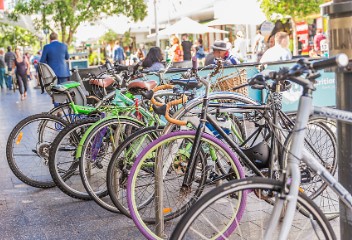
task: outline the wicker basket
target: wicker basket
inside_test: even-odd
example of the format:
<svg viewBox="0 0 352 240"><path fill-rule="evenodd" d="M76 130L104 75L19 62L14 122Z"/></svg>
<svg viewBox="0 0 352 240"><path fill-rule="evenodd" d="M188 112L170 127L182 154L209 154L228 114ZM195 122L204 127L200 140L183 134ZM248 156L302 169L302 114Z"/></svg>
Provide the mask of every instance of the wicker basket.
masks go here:
<svg viewBox="0 0 352 240"><path fill-rule="evenodd" d="M237 70L236 68L235 72L232 73L225 76L223 76L217 79L215 83L212 85L212 89L216 91L226 91L235 92L248 96L248 91L247 87L244 87L234 91L233 88L239 85L244 84L247 82L246 74L246 70L245 69L241 69Z"/></svg>

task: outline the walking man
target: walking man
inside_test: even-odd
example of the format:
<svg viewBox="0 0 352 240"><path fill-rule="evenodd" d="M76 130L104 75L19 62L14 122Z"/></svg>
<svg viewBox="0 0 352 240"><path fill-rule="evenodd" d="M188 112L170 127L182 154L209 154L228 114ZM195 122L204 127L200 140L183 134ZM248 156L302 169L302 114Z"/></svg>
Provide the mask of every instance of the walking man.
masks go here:
<svg viewBox="0 0 352 240"><path fill-rule="evenodd" d="M182 43L181 43L183 50L183 55L184 61L191 60L191 51L192 43L188 40L188 36L187 34L183 34L182 37Z"/></svg>
<svg viewBox="0 0 352 240"><path fill-rule="evenodd" d="M7 49L8 50L6 54L5 55L5 61L7 69L8 75L6 80L6 84L8 88L8 89L12 90L13 86L12 85L12 77L10 73L12 72L12 68L14 63L15 58L16 58L15 54L10 50L12 50L11 46L8 46Z"/></svg>
<svg viewBox="0 0 352 240"><path fill-rule="evenodd" d="M52 68L56 75L58 79L58 84L60 84L68 80L68 79L70 75L67 63L69 56L68 52L67 45L58 41L58 37L57 33L53 32L50 35L50 44L45 45L43 49L42 55L40 61L42 63L46 63Z"/></svg>

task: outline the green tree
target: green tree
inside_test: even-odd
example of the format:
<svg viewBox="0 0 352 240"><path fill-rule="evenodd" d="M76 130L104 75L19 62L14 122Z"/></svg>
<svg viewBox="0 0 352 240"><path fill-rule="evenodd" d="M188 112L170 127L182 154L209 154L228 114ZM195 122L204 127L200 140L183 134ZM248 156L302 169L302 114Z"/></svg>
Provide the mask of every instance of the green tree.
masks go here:
<svg viewBox="0 0 352 240"><path fill-rule="evenodd" d="M73 41L73 36L81 22L93 22L96 20L101 18L101 14L111 15L118 14L123 14L131 18L135 21L144 19L147 14L147 7L144 0L55 0L51 1L35 0L20 0L15 7L15 9L12 15L15 19L20 14L31 15L36 14L40 16L36 18L36 26L38 29L42 29L46 28L52 30L56 30L61 33L61 37L62 41L69 45ZM54 27L50 28L49 20L54 23Z"/></svg>
<svg viewBox="0 0 352 240"><path fill-rule="evenodd" d="M99 40L102 42L108 43L110 44L114 44L114 43L118 38L118 34L112 30L110 29L102 36L101 36Z"/></svg>
<svg viewBox="0 0 352 240"><path fill-rule="evenodd" d="M275 15L280 14L283 18L288 17L291 19L292 27L294 51L294 54L297 54L297 42L296 23L301 20L306 19L309 15L316 14L320 12L320 5L327 1L324 0L257 0L260 2L261 8L266 15L268 19L272 19Z"/></svg>
<svg viewBox="0 0 352 240"><path fill-rule="evenodd" d="M33 48L39 48L39 44L38 37L33 35L32 33L24 29L19 27L6 24L0 24L0 46L6 47L7 46L30 46Z"/></svg>

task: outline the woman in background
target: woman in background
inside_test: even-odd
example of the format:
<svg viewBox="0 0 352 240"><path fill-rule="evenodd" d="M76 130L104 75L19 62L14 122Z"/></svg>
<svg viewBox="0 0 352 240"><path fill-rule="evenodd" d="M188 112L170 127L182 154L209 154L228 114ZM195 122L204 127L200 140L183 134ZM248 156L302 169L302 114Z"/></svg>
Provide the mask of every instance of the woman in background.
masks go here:
<svg viewBox="0 0 352 240"><path fill-rule="evenodd" d="M176 36L172 36L170 40L170 41L172 45L168 52L169 55L174 57L171 58L173 62L183 62L183 51L182 47L179 42L179 40Z"/></svg>
<svg viewBox="0 0 352 240"><path fill-rule="evenodd" d="M151 71L159 71L165 68L163 62L162 64L163 58L162 53L160 48L158 47L152 47L149 51L142 64L143 67L146 68Z"/></svg>
<svg viewBox="0 0 352 240"><path fill-rule="evenodd" d="M21 100L24 100L27 95L27 75L29 75L30 71L30 67L29 60L24 56L22 54L19 48L16 48L15 55L16 57L14 63L13 62L12 74L14 74L14 70L16 67L16 73L17 81L19 88L19 89L21 96Z"/></svg>

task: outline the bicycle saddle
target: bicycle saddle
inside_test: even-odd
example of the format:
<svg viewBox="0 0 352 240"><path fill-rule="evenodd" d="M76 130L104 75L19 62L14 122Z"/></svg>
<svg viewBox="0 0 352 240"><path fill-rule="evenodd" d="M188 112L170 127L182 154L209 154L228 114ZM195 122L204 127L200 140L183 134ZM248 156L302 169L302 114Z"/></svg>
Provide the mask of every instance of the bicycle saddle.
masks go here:
<svg viewBox="0 0 352 240"><path fill-rule="evenodd" d="M68 90L68 88L66 86L58 84L58 85L53 86L51 89L52 92L61 93L62 93Z"/></svg>
<svg viewBox="0 0 352 240"><path fill-rule="evenodd" d="M58 84L51 87L51 91L59 93L61 93L73 88L76 88L80 86L80 83L73 81L67 81L61 84Z"/></svg>
<svg viewBox="0 0 352 240"><path fill-rule="evenodd" d="M104 88L108 87L114 83L115 81L114 79L110 77L107 77L103 79L93 79L89 81L90 84L99 86Z"/></svg>
<svg viewBox="0 0 352 240"><path fill-rule="evenodd" d="M127 89L130 91L137 92L141 90L145 90L148 91L152 89L157 86L157 82L153 80L147 81L136 80L131 82L127 85Z"/></svg>

